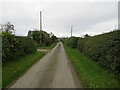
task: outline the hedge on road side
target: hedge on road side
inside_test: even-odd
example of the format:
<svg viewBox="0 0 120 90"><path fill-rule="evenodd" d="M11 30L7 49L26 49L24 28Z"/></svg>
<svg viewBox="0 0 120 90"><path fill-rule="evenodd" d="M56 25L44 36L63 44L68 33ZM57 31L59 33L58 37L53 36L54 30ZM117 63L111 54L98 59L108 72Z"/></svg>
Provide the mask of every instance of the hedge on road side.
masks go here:
<svg viewBox="0 0 120 90"><path fill-rule="evenodd" d="M105 33L100 35L92 36L94 37L79 38L78 41L75 41L75 40L70 43L72 39L71 38L67 39L64 41L67 45L71 47L71 44L74 45L76 42L77 44L77 46L73 48L76 48L86 55L87 56L98 63L98 64L111 71L115 71L116 73L120 73L120 47L119 49L120 43L120 30L115 30L117 31L111 31L113 32Z"/></svg>
<svg viewBox="0 0 120 90"><path fill-rule="evenodd" d="M64 41L63 42L68 46L72 48L76 48L77 46L77 44L79 37L72 37L64 39Z"/></svg>
<svg viewBox="0 0 120 90"><path fill-rule="evenodd" d="M3 63L7 61L10 61L18 59L18 58L26 55L35 51L36 51L36 44L31 38L25 37L20 37L13 35L9 33L3 32L2 35L2 59Z"/></svg>

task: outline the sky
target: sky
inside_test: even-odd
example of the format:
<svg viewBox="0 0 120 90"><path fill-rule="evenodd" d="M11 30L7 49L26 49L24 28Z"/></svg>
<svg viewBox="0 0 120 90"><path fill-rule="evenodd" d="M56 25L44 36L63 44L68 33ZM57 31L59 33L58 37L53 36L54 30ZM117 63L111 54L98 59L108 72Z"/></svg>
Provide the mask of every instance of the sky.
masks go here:
<svg viewBox="0 0 120 90"><path fill-rule="evenodd" d="M42 11L42 18L43 26L43 30L49 33L51 32L58 37L69 37L71 32L70 28L73 26L73 36L82 36L86 34L88 34L92 36L112 31L118 24L118 1L120 0L0 0L0 24L4 24L8 22L11 22L15 27L15 34L19 36L26 36L29 30L39 30L39 12Z"/></svg>

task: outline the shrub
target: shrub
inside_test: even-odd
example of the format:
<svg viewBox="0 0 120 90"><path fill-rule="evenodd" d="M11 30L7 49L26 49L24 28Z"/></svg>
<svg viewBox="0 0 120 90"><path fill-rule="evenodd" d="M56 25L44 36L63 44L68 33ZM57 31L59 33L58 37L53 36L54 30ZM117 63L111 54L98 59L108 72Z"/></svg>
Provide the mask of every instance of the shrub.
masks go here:
<svg viewBox="0 0 120 90"><path fill-rule="evenodd" d="M2 57L3 63L7 61L10 61L15 60L20 57L26 55L35 51L36 51L36 44L31 38L25 37L18 37L9 33L7 33L3 32L2 35Z"/></svg>

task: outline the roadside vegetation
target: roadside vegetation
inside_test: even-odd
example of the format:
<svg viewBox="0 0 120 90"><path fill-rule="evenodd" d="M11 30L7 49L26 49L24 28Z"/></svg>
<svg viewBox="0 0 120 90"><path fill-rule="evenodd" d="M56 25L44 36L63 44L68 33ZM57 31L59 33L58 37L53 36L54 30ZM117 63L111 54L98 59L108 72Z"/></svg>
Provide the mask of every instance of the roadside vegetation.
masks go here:
<svg viewBox="0 0 120 90"><path fill-rule="evenodd" d="M44 31L40 30L41 31L37 30L33 30L35 31L29 31L28 33L28 37L33 38L33 40L37 42L38 47L44 47L49 46L54 43L56 43L57 38L58 37L54 36L54 34L51 34L51 35Z"/></svg>
<svg viewBox="0 0 120 90"><path fill-rule="evenodd" d="M37 49L37 47L36 42L31 39L32 38L26 37L20 37L13 35L10 33L3 32L2 35L2 60L3 64L4 64L9 61L13 61L28 54L35 52Z"/></svg>
<svg viewBox="0 0 120 90"><path fill-rule="evenodd" d="M101 67L96 64L98 63L96 63L92 60L87 57L78 50L74 49L71 48L65 45L64 45L66 52L72 64L72 65L74 68L81 82L82 82L83 88L118 88L118 81L119 80L115 79L114 74L110 73L108 73Z"/></svg>
<svg viewBox="0 0 120 90"><path fill-rule="evenodd" d="M11 28L8 27L12 27L14 31L14 26L12 25L6 25L8 26L4 31L3 29L2 36L2 87L4 88L10 84L10 83L19 78L19 76L25 72L27 70L36 62L46 54L43 52L36 51L38 47L42 48L51 49L56 45L56 36L52 35L50 38L50 36L47 32L40 30L42 31L36 31L28 32L28 36L16 36L13 34L12 33Z"/></svg>
<svg viewBox="0 0 120 90"><path fill-rule="evenodd" d="M19 78L19 76L25 72L25 71L39 60L41 59L39 58L41 58L46 54L42 52L37 52L37 51L33 53L32 53L18 59L11 62L8 62L3 65L2 70L2 86L5 87L11 83L13 81Z"/></svg>
<svg viewBox="0 0 120 90"><path fill-rule="evenodd" d="M67 38L63 40L64 44L70 47L78 50L85 55L95 62L100 66L106 70L107 71L111 73L114 73L116 77L116 78L120 80L120 47L119 49L120 43L120 30L115 30L108 33L105 33L100 35L92 36L86 35L88 34L86 34L83 39L83 37L73 37Z"/></svg>
<svg viewBox="0 0 120 90"><path fill-rule="evenodd" d="M49 46L46 46L38 47L38 49L49 49L47 50L54 48L57 44L58 43L54 43Z"/></svg>

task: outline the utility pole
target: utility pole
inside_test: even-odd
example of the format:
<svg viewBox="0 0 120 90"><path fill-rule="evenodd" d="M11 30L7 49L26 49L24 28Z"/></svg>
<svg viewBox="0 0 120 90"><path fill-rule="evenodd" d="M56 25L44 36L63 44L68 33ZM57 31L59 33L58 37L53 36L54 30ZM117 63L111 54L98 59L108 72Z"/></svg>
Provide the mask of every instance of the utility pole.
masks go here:
<svg viewBox="0 0 120 90"><path fill-rule="evenodd" d="M120 0L118 3L118 28L120 31Z"/></svg>
<svg viewBox="0 0 120 90"><path fill-rule="evenodd" d="M42 12L40 10L40 30L42 30Z"/></svg>
<svg viewBox="0 0 120 90"><path fill-rule="evenodd" d="M73 27L71 25L71 36L72 38L72 33Z"/></svg>
<svg viewBox="0 0 120 90"><path fill-rule="evenodd" d="M43 41L42 38L43 40L42 34L41 30L42 32L42 12L40 10L40 22L39 20L40 26L40 44L41 46Z"/></svg>
<svg viewBox="0 0 120 90"><path fill-rule="evenodd" d="M117 29L117 25L115 25L115 31Z"/></svg>

